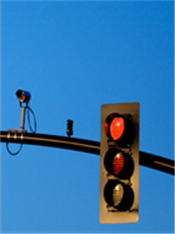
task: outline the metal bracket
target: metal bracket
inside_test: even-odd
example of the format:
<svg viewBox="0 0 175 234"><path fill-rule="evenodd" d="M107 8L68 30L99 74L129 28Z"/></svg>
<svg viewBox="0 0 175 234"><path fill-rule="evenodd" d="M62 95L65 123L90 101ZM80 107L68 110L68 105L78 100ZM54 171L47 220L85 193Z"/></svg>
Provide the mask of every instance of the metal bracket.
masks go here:
<svg viewBox="0 0 175 234"><path fill-rule="evenodd" d="M7 135L7 139L10 139L11 137L10 133L11 135L11 133L15 135L12 136L12 139L13 137L16 141L17 137L17 133L21 134L21 140L23 140L24 133L27 133L27 131L22 129L17 130L15 129L7 129L7 133L8 131ZM8 147L9 142L7 140L6 145L7 150L12 156L13 154L13 156L18 154L21 150L23 144L21 142L20 147L18 151L14 153L10 151L9 146Z"/></svg>

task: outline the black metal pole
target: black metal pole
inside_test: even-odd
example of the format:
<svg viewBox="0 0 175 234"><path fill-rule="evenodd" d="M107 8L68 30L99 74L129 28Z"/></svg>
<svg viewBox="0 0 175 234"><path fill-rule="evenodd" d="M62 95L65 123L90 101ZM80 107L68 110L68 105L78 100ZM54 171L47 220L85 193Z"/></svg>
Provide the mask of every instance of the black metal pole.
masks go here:
<svg viewBox="0 0 175 234"><path fill-rule="evenodd" d="M0 136L1 142L28 144L34 145L38 145L52 147L60 148L79 151L84 152L100 155L100 142L93 141L67 137L61 136L52 135L40 134L34 134L15 132L11 133L13 132L0 131ZM175 161L165 158L151 154L140 151L140 160L139 164L143 166L158 170L172 175L175 175Z"/></svg>

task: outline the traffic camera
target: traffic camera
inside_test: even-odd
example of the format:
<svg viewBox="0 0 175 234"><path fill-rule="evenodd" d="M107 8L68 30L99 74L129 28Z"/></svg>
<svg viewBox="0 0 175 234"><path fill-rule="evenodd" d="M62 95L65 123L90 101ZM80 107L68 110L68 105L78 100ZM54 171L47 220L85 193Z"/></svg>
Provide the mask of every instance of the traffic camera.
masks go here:
<svg viewBox="0 0 175 234"><path fill-rule="evenodd" d="M28 105L28 101L29 102L31 98L31 94L27 91L25 91L18 89L20 90L17 90L16 94L18 99L20 103L21 106L22 103L26 103L26 105Z"/></svg>

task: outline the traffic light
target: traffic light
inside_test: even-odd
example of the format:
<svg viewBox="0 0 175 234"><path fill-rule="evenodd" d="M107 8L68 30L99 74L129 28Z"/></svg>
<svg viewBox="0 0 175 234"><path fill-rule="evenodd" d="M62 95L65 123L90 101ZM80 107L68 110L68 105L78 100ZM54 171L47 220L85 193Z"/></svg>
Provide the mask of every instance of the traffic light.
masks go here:
<svg viewBox="0 0 175 234"><path fill-rule="evenodd" d="M72 134L73 136L73 121L71 120L67 120L67 132L66 132L69 138Z"/></svg>
<svg viewBox="0 0 175 234"><path fill-rule="evenodd" d="M139 164L139 103L124 103L120 104L110 104L102 105L101 110L101 130L100 153L100 223L129 223L138 221L138 196Z"/></svg>

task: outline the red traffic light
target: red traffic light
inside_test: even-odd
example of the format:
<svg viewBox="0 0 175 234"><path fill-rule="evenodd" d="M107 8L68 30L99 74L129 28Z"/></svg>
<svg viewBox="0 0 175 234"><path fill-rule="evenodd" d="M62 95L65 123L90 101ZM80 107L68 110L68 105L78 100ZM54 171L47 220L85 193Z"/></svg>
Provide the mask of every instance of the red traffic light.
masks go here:
<svg viewBox="0 0 175 234"><path fill-rule="evenodd" d="M104 157L104 165L109 174L111 174L118 178L123 179L128 179L132 176L134 169L134 163L132 158L131 155L118 149L119 148L110 148L106 153Z"/></svg>
<svg viewBox="0 0 175 234"><path fill-rule="evenodd" d="M113 140L117 140L123 135L125 127L124 119L121 117L114 117L111 122L109 130L110 132L110 134Z"/></svg>
<svg viewBox="0 0 175 234"><path fill-rule="evenodd" d="M138 221L138 194L139 186L138 182L139 176L139 167L138 169L139 161L139 103L118 103L114 104L105 104L101 106L101 127L100 150L100 223L129 223Z"/></svg>
<svg viewBox="0 0 175 234"><path fill-rule="evenodd" d="M106 136L110 139L114 141L119 145L122 147L125 147L131 144L135 134L134 125L132 121L131 115L127 114L123 115L119 115L118 113L113 113L107 116L104 126Z"/></svg>

